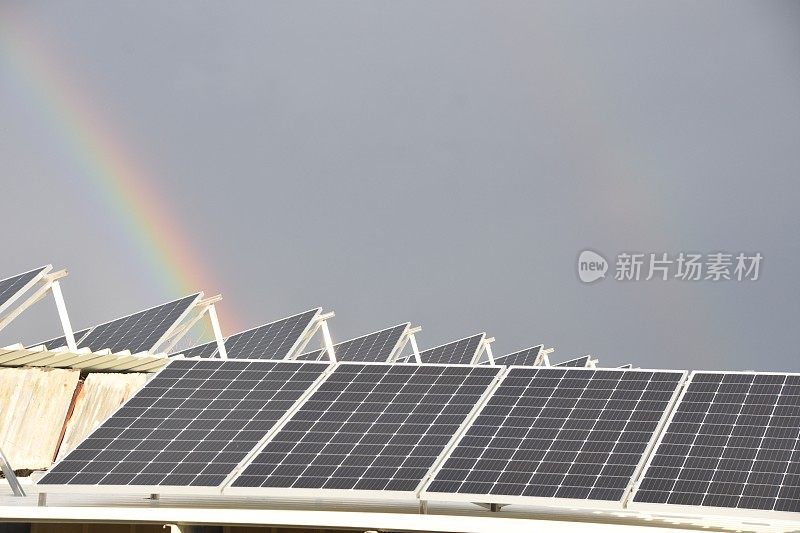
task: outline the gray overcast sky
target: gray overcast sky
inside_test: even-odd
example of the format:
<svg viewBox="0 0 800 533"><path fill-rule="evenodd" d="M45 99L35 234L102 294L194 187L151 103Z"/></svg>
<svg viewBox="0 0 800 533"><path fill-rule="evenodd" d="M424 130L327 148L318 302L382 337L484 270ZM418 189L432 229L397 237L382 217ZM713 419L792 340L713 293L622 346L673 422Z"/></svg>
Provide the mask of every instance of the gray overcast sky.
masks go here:
<svg viewBox="0 0 800 533"><path fill-rule="evenodd" d="M407 320L424 326L419 341L424 348L484 330L497 337L496 355L542 342L556 347L555 360L591 353L606 363L656 367L800 371L799 329L800 217L800 2L233 2L6 2L0 3L0 160L3 212L0 278L45 262L71 269L63 288L75 327L90 325L182 295L148 260L150 254L120 213L132 207L99 190L116 176L93 176L85 155L99 149L75 132L81 115L63 94L72 90L109 129L108 135L147 171L135 178L164 198L165 217L181 227L186 237L172 246L189 250L201 258L211 286L197 288L225 294L220 320L227 333L320 305L338 313L332 324L336 340L344 339ZM610 278L585 286L576 277L576 257L586 247L612 258L619 252L761 252L765 259L757 282L617 282ZM0 333L0 343L40 340L58 330L53 306L48 302ZM36 68L59 76L24 79Z"/></svg>

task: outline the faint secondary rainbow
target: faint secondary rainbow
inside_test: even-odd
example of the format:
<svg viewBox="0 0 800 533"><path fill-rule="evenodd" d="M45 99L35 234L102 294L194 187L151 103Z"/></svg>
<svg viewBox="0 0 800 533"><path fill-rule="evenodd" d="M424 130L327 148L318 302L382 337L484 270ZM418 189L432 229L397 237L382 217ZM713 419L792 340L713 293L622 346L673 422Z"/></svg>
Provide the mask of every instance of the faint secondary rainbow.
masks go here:
<svg viewBox="0 0 800 533"><path fill-rule="evenodd" d="M161 289L172 297L201 290L211 293L219 288L212 275L206 270L203 258L192 246L192 241L173 214L174 209L163 200L143 165L132 157L119 133L108 127L98 109L65 73L57 62L32 37L33 31L23 31L20 23L5 10L0 17L0 68L6 72L0 79L8 81L20 99L34 106L48 128L62 141L63 147L79 168L75 175L91 193L97 195L106 213L120 228L122 233ZM221 320L226 329L236 328L241 323L226 305Z"/></svg>

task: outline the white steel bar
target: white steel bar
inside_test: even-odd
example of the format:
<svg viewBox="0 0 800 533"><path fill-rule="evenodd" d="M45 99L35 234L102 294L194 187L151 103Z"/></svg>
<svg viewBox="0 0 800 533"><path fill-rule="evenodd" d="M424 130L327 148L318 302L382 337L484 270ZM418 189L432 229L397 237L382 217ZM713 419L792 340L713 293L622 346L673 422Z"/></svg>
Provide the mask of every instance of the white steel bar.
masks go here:
<svg viewBox="0 0 800 533"><path fill-rule="evenodd" d="M214 304L212 304L208 307L207 312L212 326L218 349L218 353L221 359L227 359L227 353L221 331L216 310Z"/></svg>
<svg viewBox="0 0 800 533"><path fill-rule="evenodd" d="M43 283L35 292L22 303L15 308L0 319L0 331L4 328L22 313L43 298L51 288L53 282L68 275L66 270L62 270L44 276L41 280Z"/></svg>
<svg viewBox="0 0 800 533"><path fill-rule="evenodd" d="M327 320L322 320L320 326L322 330L323 337L325 346L328 353L329 357L331 363L336 363L337 361L332 340L329 329L327 324Z"/></svg>
<svg viewBox="0 0 800 533"><path fill-rule="evenodd" d="M13 469L7 459L1 448L0 450L0 468L2 469L3 473L11 488L13 493L17 497L22 497L26 496L25 492L18 480Z"/></svg>
<svg viewBox="0 0 800 533"><path fill-rule="evenodd" d="M495 362L491 348L490 341L486 339L484 348L488 357L489 365L494 366L495 366ZM494 340L493 337L492 340Z"/></svg>
<svg viewBox="0 0 800 533"><path fill-rule="evenodd" d="M77 346L70 320L68 314L63 294L61 290L59 280L54 280L51 285L51 291L53 295L67 344L68 348L73 351L77 351Z"/></svg>
<svg viewBox="0 0 800 533"><path fill-rule="evenodd" d="M174 337L180 323L183 322L196 306L200 303L203 298L203 293L201 290L192 302L187 308L153 346L148 348L149 351L156 353L161 345L166 341ZM220 300L221 296L219 296Z"/></svg>
<svg viewBox="0 0 800 533"><path fill-rule="evenodd" d="M421 364L420 352L417 344L416 339L414 334L410 334L409 341L411 344L413 352L413 355L417 364Z"/></svg>

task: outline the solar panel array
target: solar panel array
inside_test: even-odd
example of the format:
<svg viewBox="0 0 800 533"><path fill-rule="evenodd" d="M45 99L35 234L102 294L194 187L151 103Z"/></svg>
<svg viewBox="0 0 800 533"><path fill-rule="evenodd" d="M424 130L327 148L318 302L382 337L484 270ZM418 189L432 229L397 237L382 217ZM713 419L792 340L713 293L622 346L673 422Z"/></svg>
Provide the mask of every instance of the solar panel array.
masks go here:
<svg viewBox="0 0 800 533"><path fill-rule="evenodd" d="M420 360L422 363L445 364L470 364L472 363L484 337L483 333L466 338L420 352Z"/></svg>
<svg viewBox="0 0 800 533"><path fill-rule="evenodd" d="M0 310L13 298L48 267L41 267L36 269L7 278L0 281Z"/></svg>
<svg viewBox="0 0 800 533"><path fill-rule="evenodd" d="M464 367L379 364L368 365L340 364L274 436L232 483L232 488L325 489L407 492L416 490L447 445L498 374L499 368L482 366Z"/></svg>
<svg viewBox="0 0 800 533"><path fill-rule="evenodd" d="M587 366L591 357L587 355L588 356L584 356L566 361L553 365L555 367L566 367L583 368Z"/></svg>
<svg viewBox="0 0 800 533"><path fill-rule="evenodd" d="M471 501L503 501L502 497L557 498L588 500L621 501L678 388L684 374L676 371L561 369L538 367L517 367L510 370L471 424L424 492L447 499L453 494L470 495Z"/></svg>
<svg viewBox="0 0 800 533"><path fill-rule="evenodd" d="M227 357L231 359L284 359L289 355L291 350L306 331L320 309L313 309L308 311L229 336L224 341ZM218 352L216 341L196 346L180 352L186 357L214 357Z"/></svg>
<svg viewBox="0 0 800 533"><path fill-rule="evenodd" d="M172 361L110 418L37 482L41 485L69 485L218 487L275 424L329 367L324 364L268 361L196 360L178 359Z"/></svg>
<svg viewBox="0 0 800 533"><path fill-rule="evenodd" d="M338 366L310 362L328 359L325 348L300 355L297 361L283 361L311 326L320 309L314 309L225 338L228 360L212 359L219 352L215 341L181 351L188 359L176 359L36 483L47 486L218 488L228 480L231 493L335 490L414 494L425 483L422 499L541 504L539 498L622 503L644 465L631 505L800 512L800 375L773 373L694 372L662 431L663 425L683 381L685 372L631 369L630 363L611 370L586 368L593 360L587 355L546 367L535 367L543 345L495 357L495 367L475 358L485 337L483 333L420 352L421 365L389 364L408 328L405 323L334 345ZM74 333L78 348L142 351L151 349L188 312L200 296L196 294ZM0 281L0 308L40 274L45 267ZM64 336L40 343L52 350L67 345ZM642 464L655 444L647 466ZM397 362L413 362L410 355Z"/></svg>
<svg viewBox="0 0 800 533"><path fill-rule="evenodd" d="M494 362L496 365L515 366L533 366L536 362L543 345L539 345L527 349L504 355L498 357L494 357ZM488 358L486 361L482 361L481 364L488 364Z"/></svg>
<svg viewBox="0 0 800 533"><path fill-rule="evenodd" d="M712 507L800 512L800 375L790 374L695 372L662 436L633 498L634 502Z"/></svg>
<svg viewBox="0 0 800 533"><path fill-rule="evenodd" d="M199 297L199 294L195 294L136 313L96 326L81 330L74 334L76 342L78 348L88 348L94 351L105 349L109 349L113 352L128 350L134 353L153 349L161 338L181 319ZM44 345L50 350L66 346L66 338L62 336L51 340L36 343L31 346Z"/></svg>

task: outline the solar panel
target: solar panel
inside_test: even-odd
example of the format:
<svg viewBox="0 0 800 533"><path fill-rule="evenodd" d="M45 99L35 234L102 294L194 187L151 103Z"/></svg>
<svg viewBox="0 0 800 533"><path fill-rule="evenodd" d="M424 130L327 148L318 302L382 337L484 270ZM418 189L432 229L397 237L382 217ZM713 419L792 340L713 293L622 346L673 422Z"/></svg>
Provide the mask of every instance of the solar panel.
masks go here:
<svg viewBox="0 0 800 533"><path fill-rule="evenodd" d="M217 354L218 350L218 346L216 341L213 341L192 347L185 350L174 352L174 354L181 354L187 358L210 358Z"/></svg>
<svg viewBox="0 0 800 533"><path fill-rule="evenodd" d="M228 337L225 341L225 346L228 358L251 359L283 359L288 356L303 335L310 327L314 319L321 310L317 308L264 325Z"/></svg>
<svg viewBox="0 0 800 533"><path fill-rule="evenodd" d="M383 497L408 494L418 488L431 468L500 372L498 367L437 366L341 363L325 380L226 489L225 493L264 494L271 491L280 494L318 494L320 490L349 491L379 491Z"/></svg>
<svg viewBox="0 0 800 533"><path fill-rule="evenodd" d="M588 356L584 356L569 360L553 365L555 367L568 367L583 368L588 366L590 360L590 356L586 355Z"/></svg>
<svg viewBox="0 0 800 533"><path fill-rule="evenodd" d="M53 350L59 348L66 347L67 345L66 336L61 336L50 340L38 342L30 345L28 347L44 345L48 350ZM74 338L78 346L80 341L92 328L88 328L73 333Z"/></svg>
<svg viewBox="0 0 800 533"><path fill-rule="evenodd" d="M443 345L420 352L420 361L423 363L446 364L471 364L475 358L477 352L484 337L484 332L473 336Z"/></svg>
<svg viewBox="0 0 800 533"><path fill-rule="evenodd" d="M133 353L153 349L162 338L186 313L201 295L195 294L93 327L78 343L78 348L87 347L94 351L105 349L109 349L113 352L129 350Z"/></svg>
<svg viewBox="0 0 800 533"><path fill-rule="evenodd" d="M581 506L619 506L677 392L685 373L676 371L606 370L532 367L512 367L460 439L422 494L422 498L479 502L545 504L553 498L579 500Z"/></svg>
<svg viewBox="0 0 800 533"><path fill-rule="evenodd" d="M640 504L670 504L693 507L695 511L707 512L721 507L726 514L733 509L800 512L800 374L694 372L677 405L634 494L632 506Z"/></svg>
<svg viewBox="0 0 800 533"><path fill-rule="evenodd" d="M231 359L283 359L287 357L303 335L311 326L313 320L321 309L317 308L256 327L230 336L224 339L227 357ZM214 357L218 352L216 340L174 353L180 353L187 357Z"/></svg>
<svg viewBox="0 0 800 533"><path fill-rule="evenodd" d="M536 362L543 345L538 345L527 349L493 358L496 365L515 366L533 366ZM488 364L488 360L480 362L482 364Z"/></svg>
<svg viewBox="0 0 800 533"><path fill-rule="evenodd" d="M410 324L405 323L349 340L334 345L334 351L337 361L378 362L386 362L393 356ZM295 359L301 360L315 360L328 359L327 351L323 349L302 354Z"/></svg>
<svg viewBox="0 0 800 533"><path fill-rule="evenodd" d="M329 360L326 350L322 349L317 350L299 355L295 358L296 360L307 361L317 361L325 359L325 360Z"/></svg>
<svg viewBox="0 0 800 533"><path fill-rule="evenodd" d="M334 345L334 351L337 361L380 362L386 362L395 352L404 334L411 324L405 323Z"/></svg>
<svg viewBox="0 0 800 533"><path fill-rule="evenodd" d="M172 361L110 418L38 481L39 486L67 485L72 489L82 486L111 486L126 487L133 491L142 491L144 487L175 487L190 492L192 487L218 487L277 422L329 367L323 364L273 361L197 360L177 359Z"/></svg>
<svg viewBox="0 0 800 533"><path fill-rule="evenodd" d="M0 311L4 310L10 304L19 297L19 295L40 277L49 267L45 266L1 280L0 281Z"/></svg>

